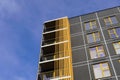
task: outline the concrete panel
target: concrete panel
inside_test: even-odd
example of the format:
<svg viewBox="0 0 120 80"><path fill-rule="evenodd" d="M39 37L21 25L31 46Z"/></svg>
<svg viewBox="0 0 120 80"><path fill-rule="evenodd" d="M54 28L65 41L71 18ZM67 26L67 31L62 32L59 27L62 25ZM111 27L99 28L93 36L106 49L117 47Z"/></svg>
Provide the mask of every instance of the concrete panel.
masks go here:
<svg viewBox="0 0 120 80"><path fill-rule="evenodd" d="M69 23L71 24L80 23L80 21L79 17L71 17L73 18L69 18Z"/></svg>
<svg viewBox="0 0 120 80"><path fill-rule="evenodd" d="M116 53L112 43L108 43L107 46L108 44L108 48L111 56L117 55L116 54Z"/></svg>
<svg viewBox="0 0 120 80"><path fill-rule="evenodd" d="M72 57L73 63L82 62L82 61L86 61L86 58L85 49L83 48L80 49L72 50Z"/></svg>
<svg viewBox="0 0 120 80"><path fill-rule="evenodd" d="M118 13L119 13L118 9L116 8L112 8L110 9L103 10L99 12L98 11L98 16L101 17L111 15Z"/></svg>
<svg viewBox="0 0 120 80"><path fill-rule="evenodd" d="M113 62L117 75L120 75L120 61L119 63L120 58L119 60L117 59L118 60L113 60Z"/></svg>
<svg viewBox="0 0 120 80"><path fill-rule="evenodd" d="M89 71L88 70L88 66L81 66L77 67L73 67L74 76L74 80L90 80Z"/></svg>
<svg viewBox="0 0 120 80"><path fill-rule="evenodd" d="M77 36L72 36L71 39L71 46L73 47L80 46L84 45L83 38L83 36L81 35L75 35Z"/></svg>
<svg viewBox="0 0 120 80"><path fill-rule="evenodd" d="M91 14L82 15L81 18L82 22L85 22L90 20L94 20L96 17L95 13L89 13Z"/></svg>
<svg viewBox="0 0 120 80"><path fill-rule="evenodd" d="M75 25L71 25L70 28L70 34L79 33L83 32L81 31L81 27L80 24L73 24Z"/></svg>

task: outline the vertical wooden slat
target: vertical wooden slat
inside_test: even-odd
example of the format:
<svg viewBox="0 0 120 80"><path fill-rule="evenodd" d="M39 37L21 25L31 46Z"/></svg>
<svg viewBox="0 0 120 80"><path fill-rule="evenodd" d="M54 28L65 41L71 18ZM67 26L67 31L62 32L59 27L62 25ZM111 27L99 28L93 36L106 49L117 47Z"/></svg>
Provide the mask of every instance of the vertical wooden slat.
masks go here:
<svg viewBox="0 0 120 80"><path fill-rule="evenodd" d="M66 59L55 61L54 62L54 67L53 76L54 78L60 76L58 77L71 76L71 78L67 79L63 79L66 80L73 80L73 76L72 61L72 56L71 47L70 32L70 27L69 22L67 17L65 18L64 18L57 20L56 21L55 25L56 29L66 28L68 29L57 31L55 33L55 42L58 42L68 40L68 42L67 43L63 43L61 44L55 45L55 49L54 58L59 58L69 56L71 57ZM62 50L62 54L61 52Z"/></svg>

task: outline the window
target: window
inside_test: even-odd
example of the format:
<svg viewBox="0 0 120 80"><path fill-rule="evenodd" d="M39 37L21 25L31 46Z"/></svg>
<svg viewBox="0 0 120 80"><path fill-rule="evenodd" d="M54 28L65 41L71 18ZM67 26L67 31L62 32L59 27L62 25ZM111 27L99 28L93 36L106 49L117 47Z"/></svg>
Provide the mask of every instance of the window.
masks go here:
<svg viewBox="0 0 120 80"><path fill-rule="evenodd" d="M106 25L109 25L118 23L118 22L115 16L109 16L111 17L106 17L104 20Z"/></svg>
<svg viewBox="0 0 120 80"><path fill-rule="evenodd" d="M108 32L110 36L110 38L116 38L120 37L120 28L115 28L108 30Z"/></svg>
<svg viewBox="0 0 120 80"><path fill-rule="evenodd" d="M93 65L93 70L95 78L95 79L104 78L102 77L107 77L111 76L111 75L108 63L106 61L105 63L101 63Z"/></svg>
<svg viewBox="0 0 120 80"><path fill-rule="evenodd" d="M85 30L88 30L93 29L97 27L95 19L94 21L85 22Z"/></svg>
<svg viewBox="0 0 120 80"><path fill-rule="evenodd" d="M118 43L113 43L114 48L116 52L116 54L120 54L120 42L116 42Z"/></svg>
<svg viewBox="0 0 120 80"><path fill-rule="evenodd" d="M100 41L100 36L99 32L93 32L95 33L88 34L87 37L88 43L90 43Z"/></svg>
<svg viewBox="0 0 120 80"><path fill-rule="evenodd" d="M104 51L103 46L96 46L98 47L94 47L89 49L91 58L92 59L103 57L105 57L105 55Z"/></svg>
<svg viewBox="0 0 120 80"><path fill-rule="evenodd" d="M118 60L119 62L120 64L120 60Z"/></svg>

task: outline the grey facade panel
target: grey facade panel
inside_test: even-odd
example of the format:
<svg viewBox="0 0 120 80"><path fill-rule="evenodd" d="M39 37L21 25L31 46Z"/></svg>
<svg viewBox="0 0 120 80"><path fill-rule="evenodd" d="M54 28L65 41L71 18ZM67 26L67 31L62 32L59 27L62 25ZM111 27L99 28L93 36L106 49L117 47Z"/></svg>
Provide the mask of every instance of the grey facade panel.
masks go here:
<svg viewBox="0 0 120 80"><path fill-rule="evenodd" d="M96 17L95 13L90 13L92 14L89 14L81 16L81 18L82 22L86 22L92 20L94 20Z"/></svg>
<svg viewBox="0 0 120 80"><path fill-rule="evenodd" d="M106 26L105 22L104 21L104 17L100 18L99 19L101 27L105 28Z"/></svg>
<svg viewBox="0 0 120 80"><path fill-rule="evenodd" d="M82 35L74 35L76 36L72 36L71 39L71 46L74 47L80 46L84 45L84 41L83 40Z"/></svg>
<svg viewBox="0 0 120 80"><path fill-rule="evenodd" d="M101 17L106 16L106 17L110 15L113 15L119 13L118 9L116 8L111 8L113 9L109 9L101 11L98 12L98 16Z"/></svg>
<svg viewBox="0 0 120 80"><path fill-rule="evenodd" d="M74 79L75 80L90 80L90 74L89 76L88 66L80 66L76 67L73 67Z"/></svg>
<svg viewBox="0 0 120 80"><path fill-rule="evenodd" d="M85 50L84 48L82 48L78 49L72 50L72 57L73 63L81 62L86 61L86 57Z"/></svg>
<svg viewBox="0 0 120 80"><path fill-rule="evenodd" d="M104 80L116 80L116 78L109 78L107 79L101 79Z"/></svg>
<svg viewBox="0 0 120 80"><path fill-rule="evenodd" d="M118 77L118 80L120 80L120 77Z"/></svg>
<svg viewBox="0 0 120 80"><path fill-rule="evenodd" d="M74 18L69 18L69 23L72 24L80 23L80 21L79 17L72 17Z"/></svg>
<svg viewBox="0 0 120 80"><path fill-rule="evenodd" d="M107 40L111 39L109 35L108 30L103 30L104 36L105 36L105 40Z"/></svg>
<svg viewBox="0 0 120 80"><path fill-rule="evenodd" d="M70 34L81 33L81 27L79 23L77 24L71 25L70 28Z"/></svg>
<svg viewBox="0 0 120 80"><path fill-rule="evenodd" d="M108 44L108 48L111 56L117 55L116 54L116 53L112 43L108 43L107 46Z"/></svg>
<svg viewBox="0 0 120 80"><path fill-rule="evenodd" d="M120 22L120 13L116 15L115 15L118 22Z"/></svg>
<svg viewBox="0 0 120 80"><path fill-rule="evenodd" d="M120 57L119 59L113 60L113 62L117 75L120 75L120 61L119 63Z"/></svg>

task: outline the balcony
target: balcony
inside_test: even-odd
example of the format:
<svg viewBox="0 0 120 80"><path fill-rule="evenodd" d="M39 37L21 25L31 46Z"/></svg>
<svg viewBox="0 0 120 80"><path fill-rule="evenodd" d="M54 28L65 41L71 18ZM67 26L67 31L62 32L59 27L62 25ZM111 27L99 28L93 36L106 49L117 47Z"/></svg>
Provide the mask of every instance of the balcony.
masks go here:
<svg viewBox="0 0 120 80"><path fill-rule="evenodd" d="M64 59L69 57L69 53L68 46L67 48L68 43L60 43L62 44L58 44L45 47L42 47L41 50L40 63L48 62L58 60ZM65 45L66 45L66 46L65 47Z"/></svg>
<svg viewBox="0 0 120 80"><path fill-rule="evenodd" d="M58 53L56 54L52 54L45 56L47 55L43 55L41 56L39 64L43 64L46 63L46 64L50 62L53 62L66 59L69 59L71 57L67 54L69 53Z"/></svg>
<svg viewBox="0 0 120 80"><path fill-rule="evenodd" d="M65 54L69 52L65 51L58 51L60 52L53 53L49 53L45 55L43 55L41 56L41 60L39 61L43 61L55 59L64 57L68 56Z"/></svg>
<svg viewBox="0 0 120 80"><path fill-rule="evenodd" d="M68 29L66 28L61 28L59 29L53 30L51 31L45 32L42 34L46 34L59 31Z"/></svg>
<svg viewBox="0 0 120 80"><path fill-rule="evenodd" d="M55 30L64 28L66 27L62 24L63 22L63 20L57 20L55 21L51 21L44 24L44 32L54 31Z"/></svg>
<svg viewBox="0 0 120 80"><path fill-rule="evenodd" d="M71 78L70 74L72 74L68 71L70 70L69 63L67 65L66 62L69 62L70 59L68 58L66 59L65 59L54 61L49 62L45 63L39 64L40 68L39 66L39 74L40 78L39 76L40 80L47 80L45 79L54 80L60 80L63 79L61 80L67 79L71 80L68 78Z"/></svg>
<svg viewBox="0 0 120 80"><path fill-rule="evenodd" d="M63 69L58 69L51 71L44 72L40 72L39 76L40 75L41 76L41 80L47 80L45 79L54 80L61 80L62 78L62 80L66 79L70 79L71 77L69 71L69 69L67 68L61 68Z"/></svg>
<svg viewBox="0 0 120 80"><path fill-rule="evenodd" d="M43 34L42 47L47 46L45 45L50 45L59 44L60 43L68 40L68 36L66 30L62 30L62 31L53 32L48 34Z"/></svg>
<svg viewBox="0 0 120 80"><path fill-rule="evenodd" d="M54 66L55 66L54 62L48 62L47 64L43 63L44 64L39 64L40 68L40 72L46 72L53 71L54 70Z"/></svg>
<svg viewBox="0 0 120 80"><path fill-rule="evenodd" d="M60 43L58 42L63 42L67 41L67 36L66 35L64 36L58 37L45 40L43 40L42 45L43 46L53 44Z"/></svg>

